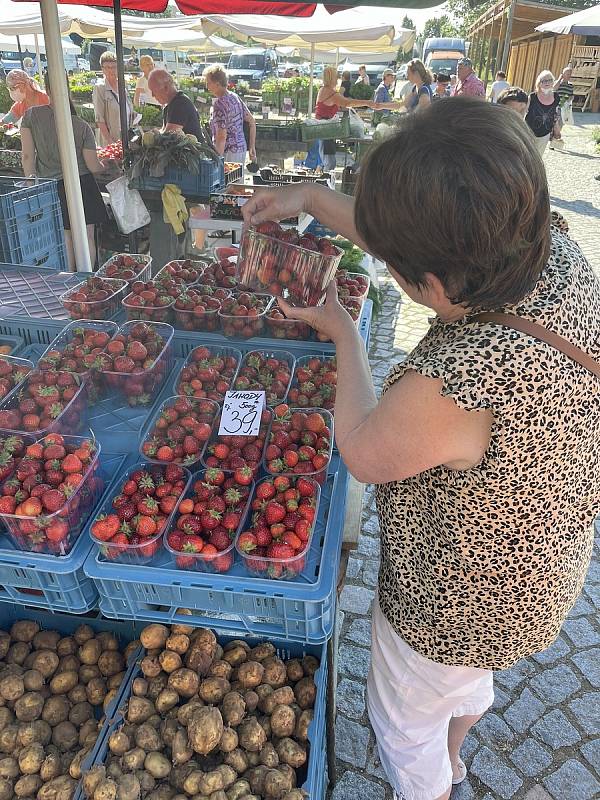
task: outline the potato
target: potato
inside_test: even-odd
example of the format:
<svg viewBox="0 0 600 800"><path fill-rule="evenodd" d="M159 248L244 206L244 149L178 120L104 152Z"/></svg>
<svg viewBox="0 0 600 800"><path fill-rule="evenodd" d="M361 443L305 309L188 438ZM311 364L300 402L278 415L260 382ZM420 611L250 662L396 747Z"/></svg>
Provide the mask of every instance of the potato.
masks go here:
<svg viewBox="0 0 600 800"><path fill-rule="evenodd" d="M148 720L155 712L154 704L148 699L144 697L131 697L128 704L127 716L126 718L128 722L135 724L140 724Z"/></svg>
<svg viewBox="0 0 600 800"><path fill-rule="evenodd" d="M62 658L61 658L54 674L66 672L78 672L82 665L76 655L68 655Z"/></svg>
<svg viewBox="0 0 600 800"><path fill-rule="evenodd" d="M120 652L112 650L106 650L99 656L97 664L102 675L106 677L113 676L124 671L126 665L124 658Z"/></svg>
<svg viewBox="0 0 600 800"><path fill-rule="evenodd" d="M4 631L0 631L0 660L3 660L8 652L11 643L11 639L9 634Z"/></svg>
<svg viewBox="0 0 600 800"><path fill-rule="evenodd" d="M118 781L118 787L117 794L118 800L139 800L141 793L141 788L138 778L132 774L121 775Z"/></svg>
<svg viewBox="0 0 600 800"><path fill-rule="evenodd" d="M304 677L304 670L301 661L298 659L292 659L286 662L286 666L287 678L289 682L295 683L300 680Z"/></svg>
<svg viewBox="0 0 600 800"><path fill-rule="evenodd" d="M313 708L316 698L316 686L312 677L305 677L297 683L294 689L294 693L297 703L303 709Z"/></svg>
<svg viewBox="0 0 600 800"><path fill-rule="evenodd" d="M245 716L246 712L246 705L243 697L238 692L229 692L223 698L221 710L223 718L227 724L235 727L241 723Z"/></svg>
<svg viewBox="0 0 600 800"><path fill-rule="evenodd" d="M161 721L158 731L164 745L172 748L176 733L182 728L177 719L176 714L175 716L171 716ZM187 732L186 734L186 740L187 738Z"/></svg>
<svg viewBox="0 0 600 800"><path fill-rule="evenodd" d="M92 628L88 625L82 624L76 630L73 635L73 638L78 645L80 646L89 640L94 638L95 634Z"/></svg>
<svg viewBox="0 0 600 800"><path fill-rule="evenodd" d="M80 746L86 745L88 738L92 738L93 742L96 739L98 731L98 722L94 719L90 719L85 722L79 729L79 742Z"/></svg>
<svg viewBox="0 0 600 800"><path fill-rule="evenodd" d="M263 682L271 686L275 689L285 685L287 678L287 673L285 664L281 659L275 656L270 656L262 662L264 669Z"/></svg>
<svg viewBox="0 0 600 800"><path fill-rule="evenodd" d="M147 649L164 648L166 642L170 634L169 630L166 626L159 624L150 624L143 629L140 635L140 640L143 647Z"/></svg>
<svg viewBox="0 0 600 800"><path fill-rule="evenodd" d="M155 706L158 713L162 715L166 714L169 710L177 705L179 701L179 695L173 688L165 688L158 696L155 701Z"/></svg>
<svg viewBox="0 0 600 800"><path fill-rule="evenodd" d="M132 684L132 690L134 695L141 697L146 696L148 689L148 681L144 678L136 677Z"/></svg>
<svg viewBox="0 0 600 800"><path fill-rule="evenodd" d="M308 800L309 796L307 792L301 789L296 788L288 792L283 796L282 800Z"/></svg>
<svg viewBox="0 0 600 800"><path fill-rule="evenodd" d="M219 710L213 707L204 707L198 709L193 713L188 726L188 732L189 742L193 750L198 753L205 755L215 749L218 745L224 730L223 719Z"/></svg>
<svg viewBox="0 0 600 800"><path fill-rule="evenodd" d="M175 765L179 765L187 763L192 758L194 754L193 750L189 744L187 731L182 728L178 728L171 743L171 749L172 763Z"/></svg>
<svg viewBox="0 0 600 800"><path fill-rule="evenodd" d="M270 717L266 715L258 717L258 723L263 729L267 738L270 739L272 735L271 722Z"/></svg>
<svg viewBox="0 0 600 800"><path fill-rule="evenodd" d="M268 768L262 765L261 765L248 770L243 777L250 783L251 789L254 794L262 795L264 792L264 781Z"/></svg>
<svg viewBox="0 0 600 800"><path fill-rule="evenodd" d="M227 662L223 660L219 660L213 662L208 673L210 677L220 677L229 680L231 676L233 671L233 667Z"/></svg>
<svg viewBox="0 0 600 800"><path fill-rule="evenodd" d="M37 669L29 669L22 675L25 691L28 692L36 692L41 690L45 682L44 677Z"/></svg>
<svg viewBox="0 0 600 800"><path fill-rule="evenodd" d="M198 690L198 694L203 701L214 704L221 702L230 689L230 682L224 678L216 677L210 677L204 679L201 683Z"/></svg>
<svg viewBox="0 0 600 800"><path fill-rule="evenodd" d="M246 706L247 712L253 712L257 708L259 700L258 694L254 691L251 690L244 693L244 699Z"/></svg>
<svg viewBox="0 0 600 800"><path fill-rule="evenodd" d="M169 650L165 650L160 653L158 660L163 671L169 674L181 668L182 666L182 660L180 655L176 652Z"/></svg>
<svg viewBox="0 0 600 800"><path fill-rule="evenodd" d="M314 713L313 709L306 709L301 712L297 719L293 737L299 741L303 742L308 740L308 728L313 719Z"/></svg>
<svg viewBox="0 0 600 800"><path fill-rule="evenodd" d="M146 757L146 753L141 747L135 747L125 753L122 757L122 762L124 770L136 771L142 769Z"/></svg>
<svg viewBox="0 0 600 800"><path fill-rule="evenodd" d="M154 677L149 680L149 686L147 696L154 701L167 686L169 676L165 673L161 671L158 676Z"/></svg>
<svg viewBox="0 0 600 800"><path fill-rule="evenodd" d="M60 775L61 771L60 751L55 746L50 746L47 750L44 760L40 767L39 774L43 781L46 782Z"/></svg>
<svg viewBox="0 0 600 800"><path fill-rule="evenodd" d="M81 703L87 702L87 693L86 686L80 683L72 689L67 695L68 700L74 705L77 705Z"/></svg>
<svg viewBox="0 0 600 800"><path fill-rule="evenodd" d="M151 725L145 722L136 729L134 736L135 745L144 749L147 753L153 751L159 751L162 747L161 739L158 731Z"/></svg>
<svg viewBox="0 0 600 800"><path fill-rule="evenodd" d="M266 714L271 714L274 708L278 705L289 705L294 702L295 698L294 692L290 686L283 686L267 694L259 701L259 709Z"/></svg>
<svg viewBox="0 0 600 800"><path fill-rule="evenodd" d="M306 750L291 738L287 737L282 739L277 743L276 748L280 761L295 769L300 767L306 762Z"/></svg>
<svg viewBox="0 0 600 800"><path fill-rule="evenodd" d="M175 671L170 674L167 683L168 687L173 689L182 697L187 698L191 698L198 692L200 681L199 677L195 672L188 668L182 668Z"/></svg>
<svg viewBox="0 0 600 800"><path fill-rule="evenodd" d="M22 774L33 774L38 773L45 756L44 747L39 743L34 743L19 751L18 759L19 767Z"/></svg>
<svg viewBox="0 0 600 800"><path fill-rule="evenodd" d="M268 741L263 747L259 753L260 763L269 768L274 768L278 766L279 762L279 758L275 749L272 743Z"/></svg>
<svg viewBox="0 0 600 800"><path fill-rule="evenodd" d="M19 730L17 725L7 725L0 733L0 752L11 754L14 750L17 740Z"/></svg>
<svg viewBox="0 0 600 800"><path fill-rule="evenodd" d="M165 645L168 650L172 650L180 655L184 655L187 651L190 645L190 637L183 633L177 634L172 633L168 638Z"/></svg>
<svg viewBox="0 0 600 800"><path fill-rule="evenodd" d="M52 733L51 727L46 721L39 719L29 723L21 724L18 731L17 742L21 747L25 747L36 742L38 742L45 746L50 742Z"/></svg>
<svg viewBox="0 0 600 800"><path fill-rule="evenodd" d="M99 669L97 665L82 665L79 670L79 679L82 684L88 684L92 680L101 678L101 674Z"/></svg>
<svg viewBox="0 0 600 800"><path fill-rule="evenodd" d="M238 780L233 784L227 792L227 800L240 800L250 794L251 790L249 782L245 780Z"/></svg>
<svg viewBox="0 0 600 800"><path fill-rule="evenodd" d="M13 800L14 796L13 789L13 782L5 778L0 778L0 800Z"/></svg>
<svg viewBox="0 0 600 800"><path fill-rule="evenodd" d="M5 700L9 702L14 702L24 694L25 690L24 682L22 677L11 674L0 679L0 696Z"/></svg>
<svg viewBox="0 0 600 800"><path fill-rule="evenodd" d="M224 756L224 763L230 766L241 776L249 767L247 753L238 747Z"/></svg>
<svg viewBox="0 0 600 800"><path fill-rule="evenodd" d="M0 759L0 778L9 779L9 780L18 777L19 773L19 765L17 761L14 757L4 757Z"/></svg>
<svg viewBox="0 0 600 800"><path fill-rule="evenodd" d="M156 751L153 751L147 754L144 764L144 769L150 773L156 780L166 778L169 774L171 769L171 765L168 759L160 752Z"/></svg>
<svg viewBox="0 0 600 800"><path fill-rule="evenodd" d="M83 748L78 751L73 759L70 764L69 768L69 772L70 776L76 780L79 780L82 776L82 763L89 754L89 751L85 748Z"/></svg>
<svg viewBox="0 0 600 800"><path fill-rule="evenodd" d="M26 692L15 702L14 709L16 717L22 722L32 722L40 717L44 706L44 700L38 692Z"/></svg>
<svg viewBox="0 0 600 800"><path fill-rule="evenodd" d="M259 752L267 741L267 737L264 730L255 718L250 718L245 720L240 724L238 732L240 745L244 750Z"/></svg>
<svg viewBox="0 0 600 800"><path fill-rule="evenodd" d="M76 727L68 721L61 722L53 728L52 737L52 742L63 751L67 751L75 748L78 743L78 732Z"/></svg>
<svg viewBox="0 0 600 800"><path fill-rule="evenodd" d="M15 719L13 712L9 709L5 707L0 707L0 731L5 727L10 724L14 723Z"/></svg>
<svg viewBox="0 0 600 800"><path fill-rule="evenodd" d="M102 702L102 707L105 713L107 713L109 707L116 699L118 695L118 689L110 689L106 694Z"/></svg>
<svg viewBox="0 0 600 800"><path fill-rule="evenodd" d="M70 800L78 783L68 775L62 775L52 779L43 785L38 792L36 800Z"/></svg>
<svg viewBox="0 0 600 800"><path fill-rule="evenodd" d="M140 665L143 673L146 678L153 678L158 676L162 671L162 667L157 656L152 656L146 655L142 660Z"/></svg>
<svg viewBox="0 0 600 800"><path fill-rule="evenodd" d="M223 659L234 667L238 666L248 659L248 650L244 647L238 644L238 645L225 650L223 655Z"/></svg>
<svg viewBox="0 0 600 800"><path fill-rule="evenodd" d="M251 660L262 662L267 658L275 655L276 651L274 645L269 642L264 642L251 649L249 656Z"/></svg>
<svg viewBox="0 0 600 800"><path fill-rule="evenodd" d="M315 656L309 655L305 655L302 660L302 665L306 676L313 676L319 668L320 664L319 660Z"/></svg>
<svg viewBox="0 0 600 800"><path fill-rule="evenodd" d="M126 673L125 671L121 671L110 676L106 680L107 687L109 690L114 689L118 689L121 685Z"/></svg>
<svg viewBox="0 0 600 800"><path fill-rule="evenodd" d="M94 792L93 796L93 800L117 800L117 784L113 778L105 778L99 783Z"/></svg>
<svg viewBox="0 0 600 800"><path fill-rule="evenodd" d="M121 730L113 732L109 737L108 744L110 751L115 754L120 756L124 754L129 750L130 750L131 744L129 737Z"/></svg>
<svg viewBox="0 0 600 800"><path fill-rule="evenodd" d="M60 659L65 656L76 654L79 646L73 637L62 637L56 646L56 652Z"/></svg>
<svg viewBox="0 0 600 800"><path fill-rule="evenodd" d="M245 689L254 689L263 682L264 666L259 662L251 660L241 664L238 669L237 678Z"/></svg>
<svg viewBox="0 0 600 800"><path fill-rule="evenodd" d="M278 800L288 791L292 789L291 781L288 776L276 769L270 769L265 775L263 785L265 795L276 800Z"/></svg>
<svg viewBox="0 0 600 800"><path fill-rule="evenodd" d="M10 633L12 639L17 642L31 642L39 631L40 627L38 623L34 621L25 620L21 620L14 623L11 628Z"/></svg>
<svg viewBox="0 0 600 800"><path fill-rule="evenodd" d="M66 694L78 684L78 673L75 671L67 671L54 675L49 684L51 692L55 695Z"/></svg>
<svg viewBox="0 0 600 800"><path fill-rule="evenodd" d="M57 631L49 630L41 630L33 637L32 644L35 650L49 650L56 651L58 644L61 640L61 636Z"/></svg>
<svg viewBox="0 0 600 800"><path fill-rule="evenodd" d="M6 656L6 663L13 664L22 665L25 661L30 651L30 645L24 642L16 642L15 644L11 645Z"/></svg>
<svg viewBox="0 0 600 800"><path fill-rule="evenodd" d="M226 727L224 730L219 743L219 749L224 753L229 753L238 747L238 743L239 741L237 732L232 727Z"/></svg>
<svg viewBox="0 0 600 800"><path fill-rule="evenodd" d="M77 654L79 659L82 664L89 665L97 664L99 658L102 652L102 647L101 642L97 639L92 638L83 643L79 648Z"/></svg>
<svg viewBox="0 0 600 800"><path fill-rule="evenodd" d="M106 769L104 765L94 765L83 777L82 785L85 797L88 798L92 798L96 788L102 782L106 776Z"/></svg>
<svg viewBox="0 0 600 800"><path fill-rule="evenodd" d="M260 757L259 752L250 752L244 751L248 762L248 768L252 768L260 765Z"/></svg>
<svg viewBox="0 0 600 800"><path fill-rule="evenodd" d="M144 797L146 797L146 793L151 791L155 788L156 784L155 780L149 773L144 770L140 770L135 773L140 783L140 787L144 793Z"/></svg>
<svg viewBox="0 0 600 800"><path fill-rule="evenodd" d="M271 714L271 727L273 734L281 738L286 737L291 737L294 733L296 726L296 717L292 708L288 705L276 705Z"/></svg>
<svg viewBox="0 0 600 800"><path fill-rule="evenodd" d="M202 677L208 674L212 661L214 660L217 647L217 642L215 634L209 629L199 628L194 630L190 637L191 643L185 657L185 665L196 672Z"/></svg>
<svg viewBox="0 0 600 800"><path fill-rule="evenodd" d="M53 727L58 724L68 719L70 708L69 700L63 695L57 695L49 698L45 701L42 713L42 719Z"/></svg>

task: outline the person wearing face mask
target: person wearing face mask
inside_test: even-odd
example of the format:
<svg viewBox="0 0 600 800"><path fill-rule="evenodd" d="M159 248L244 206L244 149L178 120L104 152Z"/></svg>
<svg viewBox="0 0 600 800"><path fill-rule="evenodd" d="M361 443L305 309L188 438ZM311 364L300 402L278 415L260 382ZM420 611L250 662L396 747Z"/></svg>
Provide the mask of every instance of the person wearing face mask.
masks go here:
<svg viewBox="0 0 600 800"><path fill-rule="evenodd" d="M560 101L560 95L553 90L555 79L550 70L544 70L538 76L535 83L536 91L530 94L529 107L525 120L534 135L536 146L542 156L551 137L560 141L561 136L557 120L557 111Z"/></svg>
<svg viewBox="0 0 600 800"><path fill-rule="evenodd" d="M30 108L38 106L48 105L49 99L46 93L42 91L36 81L31 78L24 70L18 69L14 69L9 72L6 77L6 84L13 103L8 113L6 113L2 119L3 124L19 122L26 111Z"/></svg>

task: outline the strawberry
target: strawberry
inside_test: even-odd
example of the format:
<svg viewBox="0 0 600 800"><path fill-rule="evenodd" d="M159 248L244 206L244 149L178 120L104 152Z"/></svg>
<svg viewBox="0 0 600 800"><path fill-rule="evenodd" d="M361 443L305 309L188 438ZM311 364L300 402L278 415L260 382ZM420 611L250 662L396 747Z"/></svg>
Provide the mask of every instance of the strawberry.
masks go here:
<svg viewBox="0 0 600 800"><path fill-rule="evenodd" d="M282 505L274 501L269 501L265 509L265 516L268 526L282 521L286 515L286 510Z"/></svg>
<svg viewBox="0 0 600 800"><path fill-rule="evenodd" d="M117 516L113 514L107 515L102 515L98 517L91 527L91 532L94 537L102 541L110 541L116 534L119 529L121 522Z"/></svg>
<svg viewBox="0 0 600 800"><path fill-rule="evenodd" d="M257 544L256 538L254 534L250 531L246 531L241 534L238 539L237 545L240 550L245 553L250 553L256 548Z"/></svg>
<svg viewBox="0 0 600 800"><path fill-rule="evenodd" d="M64 506L66 499L64 492L57 489L50 489L41 495L41 501L44 508L47 512L52 513L56 512Z"/></svg>
<svg viewBox="0 0 600 800"><path fill-rule="evenodd" d="M141 514L134 518L136 532L141 536L153 536L157 531L157 524L151 516L146 516Z"/></svg>
<svg viewBox="0 0 600 800"><path fill-rule="evenodd" d="M274 559L279 559L283 560L292 559L295 555L295 551L290 545L281 543L274 543L269 546L267 550L267 557Z"/></svg>
<svg viewBox="0 0 600 800"><path fill-rule="evenodd" d="M214 530L211 534L209 539L209 543L213 545L218 551L222 551L227 549L231 544L231 540L229 536L226 531Z"/></svg>

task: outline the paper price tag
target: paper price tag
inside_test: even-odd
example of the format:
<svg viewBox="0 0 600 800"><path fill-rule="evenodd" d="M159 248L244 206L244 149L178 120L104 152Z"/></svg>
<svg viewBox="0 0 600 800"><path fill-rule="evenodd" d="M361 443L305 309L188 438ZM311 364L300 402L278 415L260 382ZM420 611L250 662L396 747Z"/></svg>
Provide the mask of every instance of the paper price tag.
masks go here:
<svg viewBox="0 0 600 800"><path fill-rule="evenodd" d="M218 435L229 436L239 435L248 436L257 436L260 429L261 413L266 403L265 391L227 391L225 396Z"/></svg>

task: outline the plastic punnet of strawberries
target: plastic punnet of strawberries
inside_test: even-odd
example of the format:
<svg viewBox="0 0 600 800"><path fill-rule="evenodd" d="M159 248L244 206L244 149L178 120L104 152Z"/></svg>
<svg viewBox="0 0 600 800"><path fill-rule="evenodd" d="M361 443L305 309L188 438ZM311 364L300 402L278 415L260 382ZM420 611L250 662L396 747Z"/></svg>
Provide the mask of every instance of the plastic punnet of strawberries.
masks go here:
<svg viewBox="0 0 600 800"><path fill-rule="evenodd" d="M273 300L272 295L260 294L255 294L243 291L232 297L223 301L219 313L219 317L223 334L228 337L239 338L248 338L259 335L263 331L265 314Z"/></svg>
<svg viewBox="0 0 600 800"><path fill-rule="evenodd" d="M265 478L256 485L250 505L253 512L251 525L237 536L236 548L249 572L260 577L279 579L293 579L303 571L306 565L306 557L314 527L320 494L320 490L315 481L306 477L278 476Z"/></svg>
<svg viewBox="0 0 600 800"><path fill-rule="evenodd" d="M262 409L260 428L258 436L228 436L218 435L220 417L215 422L211 438L202 458L202 462L205 467L233 471L236 482L249 484L258 471L263 453L268 427L272 417L272 412L268 409Z"/></svg>
<svg viewBox="0 0 600 800"><path fill-rule="evenodd" d="M233 473L215 469L208 469L193 476L191 485L178 507L178 515L173 520L165 537L166 548L173 554L177 568L224 573L230 569L234 561L234 541L244 521L253 484L240 484Z"/></svg>
<svg viewBox="0 0 600 800"><path fill-rule="evenodd" d="M5 397L26 378L33 368L33 364L30 360L7 356L0 356L0 399Z"/></svg>
<svg viewBox="0 0 600 800"><path fill-rule="evenodd" d="M335 356L330 358L326 357L320 358L315 356L299 359L296 364L292 384L287 396L287 402L291 405L304 408L311 407L317 407L332 411L335 403L337 378L337 366Z"/></svg>
<svg viewBox="0 0 600 800"><path fill-rule="evenodd" d="M339 298L351 297L359 299L365 298L368 293L370 285L370 281L369 277L360 273L353 273L343 269L336 272L336 281Z"/></svg>
<svg viewBox="0 0 600 800"><path fill-rule="evenodd" d="M212 400L175 396L164 401L147 429L140 447L142 456L152 461L161 463L174 462L188 467L200 460L206 443L210 437L214 420L219 410L219 405Z"/></svg>
<svg viewBox="0 0 600 800"><path fill-rule="evenodd" d="M188 285L194 284L200 279L207 264L206 262L202 261L186 259L180 260L173 260L167 263L160 271L157 277L163 275L178 279Z"/></svg>
<svg viewBox="0 0 600 800"><path fill-rule="evenodd" d="M11 476L20 458L25 453L26 443L23 437L12 435L0 436L0 482Z"/></svg>
<svg viewBox="0 0 600 800"><path fill-rule="evenodd" d="M99 159L108 159L123 160L123 153L122 140L117 141L109 144L97 150L97 155Z"/></svg>
<svg viewBox="0 0 600 800"><path fill-rule="evenodd" d="M219 329L219 322L218 313L221 307L221 301L210 294L191 288L181 293L175 302L173 310L176 327L189 331L198 331L213 332Z"/></svg>
<svg viewBox="0 0 600 800"><path fill-rule="evenodd" d="M17 459L12 476L0 487L0 513L15 544L19 549L55 555L65 555L70 551L103 489L103 481L97 474L99 445L91 439L52 433L26 447L24 454Z"/></svg>
<svg viewBox="0 0 600 800"><path fill-rule="evenodd" d="M119 307L128 285L127 281L114 279L91 276L87 280L62 294L59 299L73 320L88 319L104 320L115 314Z"/></svg>
<svg viewBox="0 0 600 800"><path fill-rule="evenodd" d="M166 291L164 286L154 281L135 281L131 287L132 291L123 299L122 304L129 320L140 320L156 322L170 322L172 315L172 307L175 301L173 297Z"/></svg>
<svg viewBox="0 0 600 800"><path fill-rule="evenodd" d="M178 377L176 390L179 394L191 397L206 398L219 402L224 399L225 393L229 390L242 356L239 351L228 348L216 348L200 346L190 352Z"/></svg>
<svg viewBox="0 0 600 800"><path fill-rule="evenodd" d="M101 370L109 390L116 390L123 393L129 405L148 405L162 385L171 368L171 349L170 342L174 330L170 325L159 323L129 322L124 324L99 357L101 361Z"/></svg>
<svg viewBox="0 0 600 800"><path fill-rule="evenodd" d="M211 263L206 266L202 274L202 283L216 286L228 289L235 289L238 285L238 281L235 276L236 274L236 264L231 262L226 258Z"/></svg>
<svg viewBox="0 0 600 800"><path fill-rule="evenodd" d="M247 390L254 391L265 391L267 404L272 405L278 403L285 397L291 381L294 358L289 352L265 352L256 350L250 352L245 355L234 383L234 389L243 391Z"/></svg>
<svg viewBox="0 0 600 800"><path fill-rule="evenodd" d="M270 334L273 338L299 340L307 341L312 339L312 329L308 324L301 321L287 318L285 316L278 307L272 307L267 313L265 321Z"/></svg>
<svg viewBox="0 0 600 800"><path fill-rule="evenodd" d="M137 254L128 254L124 253L115 255L110 259L100 268L96 274L103 277L126 280L130 284L136 280L147 280L150 276L150 267L152 259L148 256Z"/></svg>
<svg viewBox="0 0 600 800"><path fill-rule="evenodd" d="M55 370L45 371L38 369L29 373L20 387L0 404L0 429L21 432L41 436L51 431L67 433L76 433L82 428L85 421L87 404L86 380L75 373L63 370Z"/></svg>
<svg viewBox="0 0 600 800"><path fill-rule="evenodd" d="M161 548L161 538L187 486L190 476L189 470L175 464L160 465L141 462L126 471L119 492L111 499L106 502L90 528L91 534L106 559L129 563L144 564L150 561Z"/></svg>
<svg viewBox="0 0 600 800"><path fill-rule="evenodd" d="M264 462L266 471L272 474L298 474L311 475L321 486L325 480L333 446L333 418L330 412L320 408L300 409L291 408L286 404L280 404L274 408L272 421L265 451Z"/></svg>

